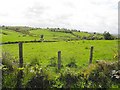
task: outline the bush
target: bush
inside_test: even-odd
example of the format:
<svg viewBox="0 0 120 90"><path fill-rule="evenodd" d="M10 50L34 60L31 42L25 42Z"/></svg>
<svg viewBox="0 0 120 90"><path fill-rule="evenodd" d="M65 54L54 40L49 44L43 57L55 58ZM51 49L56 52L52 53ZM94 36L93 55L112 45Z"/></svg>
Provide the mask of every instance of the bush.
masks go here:
<svg viewBox="0 0 120 90"><path fill-rule="evenodd" d="M82 88L82 83L83 85L84 80L80 73L77 72L69 68L65 68L64 71L61 72L60 74L61 74L59 79L62 84L62 88Z"/></svg>
<svg viewBox="0 0 120 90"><path fill-rule="evenodd" d="M50 81L47 79L47 75L37 74L35 76L31 78L25 87L26 88L50 88L51 86Z"/></svg>
<svg viewBox="0 0 120 90"><path fill-rule="evenodd" d="M51 59L50 57L50 64L47 66L51 66L56 67L57 65L56 60L57 58L56 57L52 57Z"/></svg>
<svg viewBox="0 0 120 90"><path fill-rule="evenodd" d="M77 68L77 65L74 57L70 59L70 62L65 66L69 67L72 67Z"/></svg>
<svg viewBox="0 0 120 90"><path fill-rule="evenodd" d="M52 80L49 79L49 72L48 74L49 71L45 68L42 67L38 65L34 66L27 67L29 68L28 69L30 72L24 74L23 85L24 88L34 88L32 89L37 88L51 88L52 86Z"/></svg>
<svg viewBox="0 0 120 90"><path fill-rule="evenodd" d="M120 81L120 80L119 78L119 82L117 82L113 81L111 77L112 77L112 71L114 70L118 70L118 62L110 63L112 62L99 61L101 62L99 62L95 65L94 69L93 69L88 73L88 77L87 80L88 78L88 83L91 82L92 82L90 86L90 87L99 88L111 88L115 85L118 85L119 87L120 83L119 85ZM89 69L84 72L84 73L89 71ZM90 66L89 68L91 68Z"/></svg>
<svg viewBox="0 0 120 90"><path fill-rule="evenodd" d="M10 72L14 70L12 69L16 69L18 66L18 62L14 59L16 58L13 58L11 54L8 52L2 52L2 64L5 66L2 68L7 68L8 69L7 73L9 70Z"/></svg>
<svg viewBox="0 0 120 90"><path fill-rule="evenodd" d="M22 70L23 70L24 74L24 76L21 80L23 89L24 88L63 88L107 88L120 87L120 71L118 66L118 62L113 62L97 61L97 63L95 64L91 64L87 67L84 69L79 70L79 68L76 68L77 66L76 62L74 57L71 58L69 63L66 66L68 67L64 67L59 70L55 67L43 67L43 66L39 64L39 62L37 58L33 58L30 64L28 64L24 65L24 68L17 68L16 64L18 63L15 60L9 53L5 52L4 52L2 57L3 63L6 66L2 68L3 73L3 77L2 80L3 80L2 84L3 88L13 88L17 87L18 77L19 71ZM56 66L56 57L52 57L50 63L51 66Z"/></svg>
<svg viewBox="0 0 120 90"><path fill-rule="evenodd" d="M30 60L30 65L29 63L30 66L35 65L40 65L40 64L39 60L35 57Z"/></svg>
<svg viewBox="0 0 120 90"><path fill-rule="evenodd" d="M17 72L18 63L12 56L12 55L8 53L10 52L2 52L2 65L3 63L2 72L2 88L15 88L16 86L17 81L17 77L18 71Z"/></svg>
<svg viewBox="0 0 120 90"><path fill-rule="evenodd" d="M114 38L110 33L105 31L103 34L105 40L113 40Z"/></svg>

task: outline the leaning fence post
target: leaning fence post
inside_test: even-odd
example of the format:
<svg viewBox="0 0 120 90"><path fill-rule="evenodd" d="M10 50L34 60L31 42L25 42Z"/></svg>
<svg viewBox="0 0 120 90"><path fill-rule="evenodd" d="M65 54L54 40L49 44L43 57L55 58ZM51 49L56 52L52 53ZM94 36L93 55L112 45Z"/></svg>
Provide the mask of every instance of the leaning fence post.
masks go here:
<svg viewBox="0 0 120 90"><path fill-rule="evenodd" d="M23 49L22 44L23 46L22 42L19 42L19 68L22 68L23 66ZM17 88L22 88L22 80L21 82L23 75L23 71L24 70L20 69L17 76L17 85L16 83Z"/></svg>
<svg viewBox="0 0 120 90"><path fill-rule="evenodd" d="M60 70L61 66L61 51L58 51L58 70Z"/></svg>
<svg viewBox="0 0 120 90"><path fill-rule="evenodd" d="M90 57L89 64L93 63L92 62L93 54L93 48L95 47L91 46L90 53Z"/></svg>

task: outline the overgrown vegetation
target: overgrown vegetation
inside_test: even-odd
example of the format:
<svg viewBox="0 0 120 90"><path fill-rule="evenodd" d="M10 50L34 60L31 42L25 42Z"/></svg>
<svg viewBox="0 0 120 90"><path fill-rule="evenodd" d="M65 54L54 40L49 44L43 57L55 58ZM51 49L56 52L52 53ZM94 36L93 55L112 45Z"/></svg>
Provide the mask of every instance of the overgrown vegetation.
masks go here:
<svg viewBox="0 0 120 90"><path fill-rule="evenodd" d="M23 69L22 69L24 73L21 81L22 86L20 87L25 88L47 88L45 89L54 88L119 88L120 86L120 72L118 68L118 62L113 62L99 61L95 64L91 64L89 65L85 68L77 69L80 67L69 67L65 66L59 71L58 72L57 67L48 66L50 67L38 65L38 63L31 63L29 66L28 64L24 65ZM7 66L5 68L4 65L2 70L3 72L3 88L17 88L16 83L17 85L17 80L18 78L16 77L19 71L19 68L17 67L13 67L13 70L11 71L11 67L8 67L12 64L10 63L7 64L3 63ZM9 58L10 59L12 58L8 56L10 55L6 55L4 59L4 60ZM73 59L72 57L73 61L71 62L75 63L74 61L74 57ZM7 71L9 71L10 69L10 72ZM35 61L37 61L36 59Z"/></svg>

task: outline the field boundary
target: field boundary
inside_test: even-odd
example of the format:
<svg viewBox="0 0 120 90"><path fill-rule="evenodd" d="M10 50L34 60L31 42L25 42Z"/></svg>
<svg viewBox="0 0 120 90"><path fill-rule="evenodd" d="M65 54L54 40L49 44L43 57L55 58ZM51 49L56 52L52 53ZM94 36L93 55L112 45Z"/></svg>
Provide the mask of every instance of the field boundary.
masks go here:
<svg viewBox="0 0 120 90"><path fill-rule="evenodd" d="M50 41L44 40L46 41L22 41L10 42L6 42L0 43L0 45L7 44L17 44L21 42L24 43L31 43L44 42L59 42L57 41Z"/></svg>

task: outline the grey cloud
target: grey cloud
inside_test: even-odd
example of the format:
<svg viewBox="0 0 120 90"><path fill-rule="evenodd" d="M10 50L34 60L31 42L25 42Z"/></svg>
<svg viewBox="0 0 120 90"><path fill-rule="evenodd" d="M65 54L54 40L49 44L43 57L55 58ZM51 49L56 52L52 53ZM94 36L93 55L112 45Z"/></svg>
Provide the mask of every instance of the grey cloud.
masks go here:
<svg viewBox="0 0 120 90"><path fill-rule="evenodd" d="M72 14L61 14L63 15L56 16L55 19L56 20L60 21L64 21L69 20L72 16Z"/></svg>
<svg viewBox="0 0 120 90"><path fill-rule="evenodd" d="M27 18L31 17L35 17L33 18L38 17L39 17L45 13L45 11L49 9L49 7L47 7L40 5L34 5L34 6L27 8L25 15L25 17L29 17Z"/></svg>
<svg viewBox="0 0 120 90"><path fill-rule="evenodd" d="M61 14L63 15L56 16L52 18L38 18L36 23L36 21L30 22L27 23L31 26L34 25L36 27L56 27L67 28L71 27L71 25L68 20L70 20L70 19L72 15L66 14Z"/></svg>
<svg viewBox="0 0 120 90"><path fill-rule="evenodd" d="M70 22L69 24L68 19L69 21L72 15L66 14L61 14L63 15L56 16L52 18L45 19L41 22L48 25L46 26L50 26L63 27L70 26ZM40 20L39 20L40 22L42 21Z"/></svg>
<svg viewBox="0 0 120 90"><path fill-rule="evenodd" d="M58 12L57 15L52 11L51 12L51 8L47 6L39 4L34 4L33 6L28 8L25 14L25 16L27 19L27 24L31 25L32 27L32 24L38 27L46 27L44 26L48 27L57 26L61 26L61 27L66 25L67 27L69 25L70 26L69 22L67 21L72 17L72 13L64 13ZM51 15L48 15L49 14Z"/></svg>
<svg viewBox="0 0 120 90"><path fill-rule="evenodd" d="M55 17L52 21L53 25L59 26L62 27L70 27L71 25L69 21L70 21L70 19L71 15L63 15Z"/></svg>

